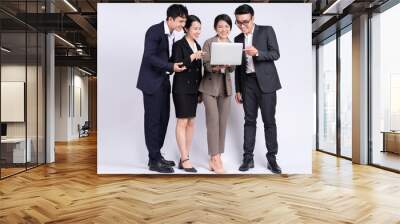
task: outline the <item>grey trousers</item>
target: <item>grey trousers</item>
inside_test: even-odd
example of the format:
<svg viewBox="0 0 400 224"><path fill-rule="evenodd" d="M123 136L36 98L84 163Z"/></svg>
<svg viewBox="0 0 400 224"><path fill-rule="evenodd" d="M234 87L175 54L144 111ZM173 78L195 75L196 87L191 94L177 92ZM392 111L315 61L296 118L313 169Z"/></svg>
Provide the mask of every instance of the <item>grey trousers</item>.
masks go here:
<svg viewBox="0 0 400 224"><path fill-rule="evenodd" d="M225 144L225 140L227 121L229 115L230 109L230 103L231 101L230 96L219 96L215 97L207 94L203 94L203 101L205 106L206 116L207 135L208 149L208 154L211 155L221 154L224 152Z"/></svg>

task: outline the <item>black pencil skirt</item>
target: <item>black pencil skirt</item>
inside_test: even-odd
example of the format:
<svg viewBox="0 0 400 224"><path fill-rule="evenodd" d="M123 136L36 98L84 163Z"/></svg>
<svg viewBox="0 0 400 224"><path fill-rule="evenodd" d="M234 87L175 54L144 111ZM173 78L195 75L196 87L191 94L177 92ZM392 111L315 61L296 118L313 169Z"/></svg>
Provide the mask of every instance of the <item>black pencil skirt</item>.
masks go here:
<svg viewBox="0 0 400 224"><path fill-rule="evenodd" d="M198 101L198 95L196 94L181 94L173 93L173 100L175 108L176 116L178 118L192 118L196 116L196 112Z"/></svg>

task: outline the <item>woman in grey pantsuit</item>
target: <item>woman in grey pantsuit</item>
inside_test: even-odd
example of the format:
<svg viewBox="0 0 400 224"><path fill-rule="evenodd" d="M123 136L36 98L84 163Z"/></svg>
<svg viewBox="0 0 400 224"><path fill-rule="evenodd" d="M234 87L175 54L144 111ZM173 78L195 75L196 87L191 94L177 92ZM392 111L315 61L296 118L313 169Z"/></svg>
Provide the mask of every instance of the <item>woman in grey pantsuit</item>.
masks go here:
<svg viewBox="0 0 400 224"><path fill-rule="evenodd" d="M208 147L208 154L210 155L209 168L216 173L220 174L225 172L223 166L221 155L224 151L225 143L225 138L227 121L230 109L230 105L232 92L232 87L230 73L234 71L235 66L219 65L210 65L211 47L211 42L231 42L228 37L232 27L232 21L229 16L225 14L221 14L216 17L214 21L214 27L217 35L209 39L204 43L203 50L206 53L203 61L204 67L204 75L200 84L199 91L202 92L202 98L205 106L206 116L207 135Z"/></svg>

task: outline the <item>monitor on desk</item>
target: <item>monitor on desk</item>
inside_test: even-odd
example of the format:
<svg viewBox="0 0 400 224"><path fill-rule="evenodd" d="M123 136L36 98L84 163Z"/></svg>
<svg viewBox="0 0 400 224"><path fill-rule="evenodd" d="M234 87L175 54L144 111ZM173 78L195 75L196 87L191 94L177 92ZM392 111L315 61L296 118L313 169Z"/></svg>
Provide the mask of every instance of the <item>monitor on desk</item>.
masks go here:
<svg viewBox="0 0 400 224"><path fill-rule="evenodd" d="M1 137L2 139L6 137L7 135L7 124L5 123L1 123Z"/></svg>

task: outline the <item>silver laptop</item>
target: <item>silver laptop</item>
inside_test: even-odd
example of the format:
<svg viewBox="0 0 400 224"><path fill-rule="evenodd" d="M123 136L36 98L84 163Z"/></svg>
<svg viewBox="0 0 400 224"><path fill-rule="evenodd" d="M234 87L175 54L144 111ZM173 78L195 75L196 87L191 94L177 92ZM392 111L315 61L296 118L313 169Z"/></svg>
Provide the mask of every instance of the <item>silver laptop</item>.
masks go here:
<svg viewBox="0 0 400 224"><path fill-rule="evenodd" d="M242 62L243 43L229 43L213 42L211 45L211 60L210 64L213 65L240 65Z"/></svg>

